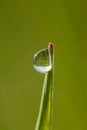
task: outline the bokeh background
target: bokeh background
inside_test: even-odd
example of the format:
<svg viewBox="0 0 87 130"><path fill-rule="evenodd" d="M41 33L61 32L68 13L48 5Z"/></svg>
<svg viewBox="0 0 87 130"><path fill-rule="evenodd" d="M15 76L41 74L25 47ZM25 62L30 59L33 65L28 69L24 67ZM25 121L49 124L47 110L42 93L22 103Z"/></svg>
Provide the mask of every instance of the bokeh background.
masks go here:
<svg viewBox="0 0 87 130"><path fill-rule="evenodd" d="M85 0L36 0L14 0L16 1L8 0L0 0L0 130L34 130L35 124L37 117L39 106L41 94L44 75L38 73L33 69L32 65L33 55L39 50L43 48L47 48L48 44L50 41L54 42L55 48L55 53L54 86L54 101L53 124L53 130L87 130L87 1Z"/></svg>

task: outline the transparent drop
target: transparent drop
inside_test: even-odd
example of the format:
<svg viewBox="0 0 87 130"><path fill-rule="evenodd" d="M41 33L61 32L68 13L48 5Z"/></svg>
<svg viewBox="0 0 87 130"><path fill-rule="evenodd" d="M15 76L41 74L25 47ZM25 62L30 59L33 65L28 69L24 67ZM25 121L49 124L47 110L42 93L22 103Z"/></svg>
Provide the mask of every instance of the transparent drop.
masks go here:
<svg viewBox="0 0 87 130"><path fill-rule="evenodd" d="M34 69L35 67L35 70L41 73L46 73L52 69L52 67L49 53L48 48L44 49L43 49L38 52L34 55L33 64Z"/></svg>

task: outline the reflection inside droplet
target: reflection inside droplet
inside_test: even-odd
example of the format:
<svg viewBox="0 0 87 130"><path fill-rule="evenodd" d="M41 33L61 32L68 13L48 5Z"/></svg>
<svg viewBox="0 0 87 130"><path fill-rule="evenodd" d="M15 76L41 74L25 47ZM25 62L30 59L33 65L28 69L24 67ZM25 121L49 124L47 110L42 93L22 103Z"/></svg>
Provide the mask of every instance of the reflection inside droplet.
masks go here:
<svg viewBox="0 0 87 130"><path fill-rule="evenodd" d="M52 67L49 53L48 48L44 49L43 49L38 52L34 55L33 64L34 69L35 67L35 70L41 73L46 73L51 70Z"/></svg>

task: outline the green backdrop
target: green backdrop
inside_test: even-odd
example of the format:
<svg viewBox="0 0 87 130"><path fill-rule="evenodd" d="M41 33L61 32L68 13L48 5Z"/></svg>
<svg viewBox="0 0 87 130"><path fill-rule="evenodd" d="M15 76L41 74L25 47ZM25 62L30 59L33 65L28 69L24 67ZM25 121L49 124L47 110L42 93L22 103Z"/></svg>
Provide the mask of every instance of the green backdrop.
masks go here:
<svg viewBox="0 0 87 130"><path fill-rule="evenodd" d="M33 55L39 50L48 46L49 41L54 42L55 46L55 61L54 76L55 74L54 81L54 100L53 123L53 130L87 130L87 1L85 0L41 0L21 0L17 0L13 1L9 0L0 0L0 130L34 130L35 124L37 117L38 112L43 81L44 76L38 73L33 69L32 65Z"/></svg>

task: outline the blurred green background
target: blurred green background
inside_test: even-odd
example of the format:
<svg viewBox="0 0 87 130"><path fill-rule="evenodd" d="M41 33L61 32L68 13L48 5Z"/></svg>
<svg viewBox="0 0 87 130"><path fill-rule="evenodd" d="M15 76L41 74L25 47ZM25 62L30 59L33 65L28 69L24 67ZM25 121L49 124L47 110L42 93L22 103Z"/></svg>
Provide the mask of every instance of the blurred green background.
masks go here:
<svg viewBox="0 0 87 130"><path fill-rule="evenodd" d="M39 106L41 94L44 75L39 74L33 69L32 65L33 55L39 50L43 48L47 48L48 44L51 40L55 45L55 68L54 73L55 71L54 85L55 83L54 95L53 130L87 130L87 0L53 0L55 1L49 0L24 0L26 1L17 0L13 1L9 0L0 0L0 130L34 130L35 124L37 117Z"/></svg>

